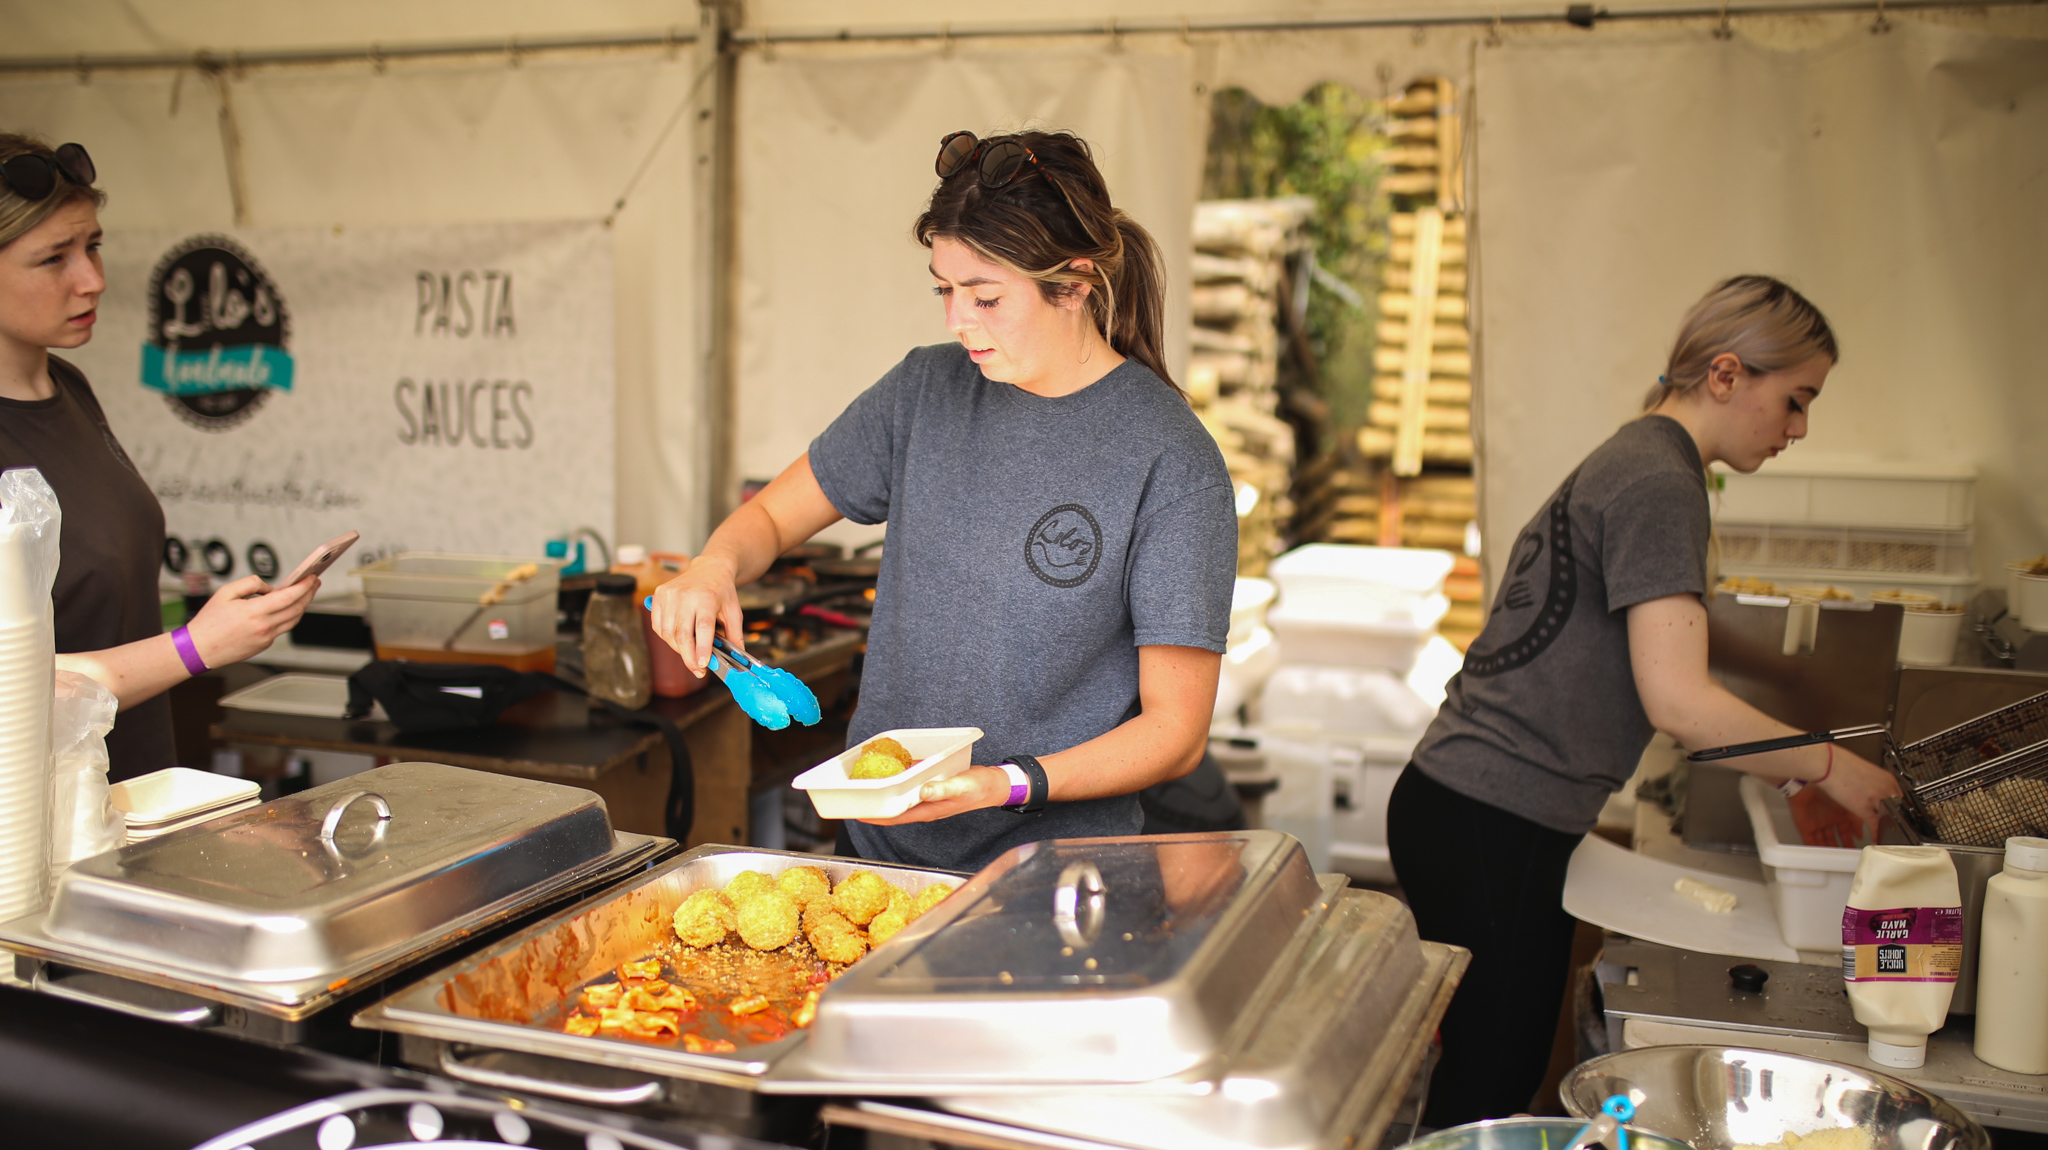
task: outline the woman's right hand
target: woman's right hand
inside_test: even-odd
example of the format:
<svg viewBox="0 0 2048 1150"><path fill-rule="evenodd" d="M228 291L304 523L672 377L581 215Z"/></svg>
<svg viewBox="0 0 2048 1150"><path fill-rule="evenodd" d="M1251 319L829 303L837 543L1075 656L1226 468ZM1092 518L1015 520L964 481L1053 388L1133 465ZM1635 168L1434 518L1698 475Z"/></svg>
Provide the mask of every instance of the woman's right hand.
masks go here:
<svg viewBox="0 0 2048 1150"><path fill-rule="evenodd" d="M258 655L298 622L321 585L316 577L277 591L261 578L252 574L219 587L186 627L200 656L209 667L218 668Z"/></svg>
<svg viewBox="0 0 2048 1150"><path fill-rule="evenodd" d="M723 559L699 555L683 573L659 586L653 594L652 623L655 634L677 651L693 674L701 678L706 672L712 652L712 639L719 624L723 625L728 641L743 651L744 626L733 567Z"/></svg>
<svg viewBox="0 0 2048 1150"><path fill-rule="evenodd" d="M1896 776L1875 763L1834 744L1831 770L1824 781L1817 784L1824 793L1861 821L1867 834L1874 835L1877 822L1884 812L1879 804L1883 799L1899 797L1902 793Z"/></svg>

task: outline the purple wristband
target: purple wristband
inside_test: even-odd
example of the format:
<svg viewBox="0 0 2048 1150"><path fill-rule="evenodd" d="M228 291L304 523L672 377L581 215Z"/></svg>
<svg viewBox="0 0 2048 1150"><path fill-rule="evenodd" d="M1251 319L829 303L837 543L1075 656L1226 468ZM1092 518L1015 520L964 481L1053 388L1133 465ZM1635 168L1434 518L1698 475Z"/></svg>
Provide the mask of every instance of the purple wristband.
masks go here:
<svg viewBox="0 0 2048 1150"><path fill-rule="evenodd" d="M198 652L186 626L180 626L173 631L171 637L180 657L189 673L194 676L204 674L210 670Z"/></svg>
<svg viewBox="0 0 2048 1150"><path fill-rule="evenodd" d="M1012 784L1010 789L1009 797L1005 805L1014 807L1023 805L1029 798L1029 784Z"/></svg>

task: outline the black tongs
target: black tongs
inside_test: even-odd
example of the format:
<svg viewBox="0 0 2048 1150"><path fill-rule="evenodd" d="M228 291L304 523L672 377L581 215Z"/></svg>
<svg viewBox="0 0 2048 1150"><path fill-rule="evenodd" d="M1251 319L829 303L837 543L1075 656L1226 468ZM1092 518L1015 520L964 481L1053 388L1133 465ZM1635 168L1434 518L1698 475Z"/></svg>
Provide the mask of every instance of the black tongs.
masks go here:
<svg viewBox="0 0 2048 1150"><path fill-rule="evenodd" d="M1886 733L1887 727L1883 724L1866 724L1858 726L1802 734L1701 750L1687 755L1687 762L1706 762L1790 749L1858 737Z"/></svg>

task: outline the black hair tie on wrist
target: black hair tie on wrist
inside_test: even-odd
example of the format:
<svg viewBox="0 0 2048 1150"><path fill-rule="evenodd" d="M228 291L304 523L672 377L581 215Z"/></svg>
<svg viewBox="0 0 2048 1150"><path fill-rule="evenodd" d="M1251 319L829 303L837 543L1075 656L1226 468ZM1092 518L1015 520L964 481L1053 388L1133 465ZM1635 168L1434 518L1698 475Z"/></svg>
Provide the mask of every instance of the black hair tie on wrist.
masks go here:
<svg viewBox="0 0 2048 1150"><path fill-rule="evenodd" d="M1036 758L1028 755L1011 755L998 760L1016 765L1025 774L1028 784L1027 798L1021 806L1003 808L1024 815L1034 815L1043 811L1048 799L1049 783L1045 770Z"/></svg>

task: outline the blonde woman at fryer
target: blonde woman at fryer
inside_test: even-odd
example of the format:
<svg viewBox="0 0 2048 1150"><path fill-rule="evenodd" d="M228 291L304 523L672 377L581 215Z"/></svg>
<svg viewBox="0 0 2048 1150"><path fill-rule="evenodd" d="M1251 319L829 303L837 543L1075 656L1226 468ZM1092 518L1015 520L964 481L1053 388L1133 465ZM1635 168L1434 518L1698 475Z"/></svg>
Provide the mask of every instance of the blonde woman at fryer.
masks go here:
<svg viewBox="0 0 2048 1150"><path fill-rule="evenodd" d="M1387 822L1393 863L1424 937L1471 948L1474 961L1442 1025L1443 1059L1433 1078L1426 1122L1441 1127L1527 1110L1546 1066L1569 963L1573 920L1561 907L1566 865L1608 796L1627 782L1655 729L1694 749L1798 733L1737 699L1709 675L1705 595L1710 524L1704 469L1717 461L1748 474L1807 434L1809 412L1840 354L1822 312L1792 288L1766 276L1742 276L1720 283L1688 312L1646 411L1585 458L1520 534L1505 564L1492 613L1391 797ZM1812 782L1868 825L1898 786L1889 772L1837 746L1816 745L1728 763L1761 776Z"/></svg>

